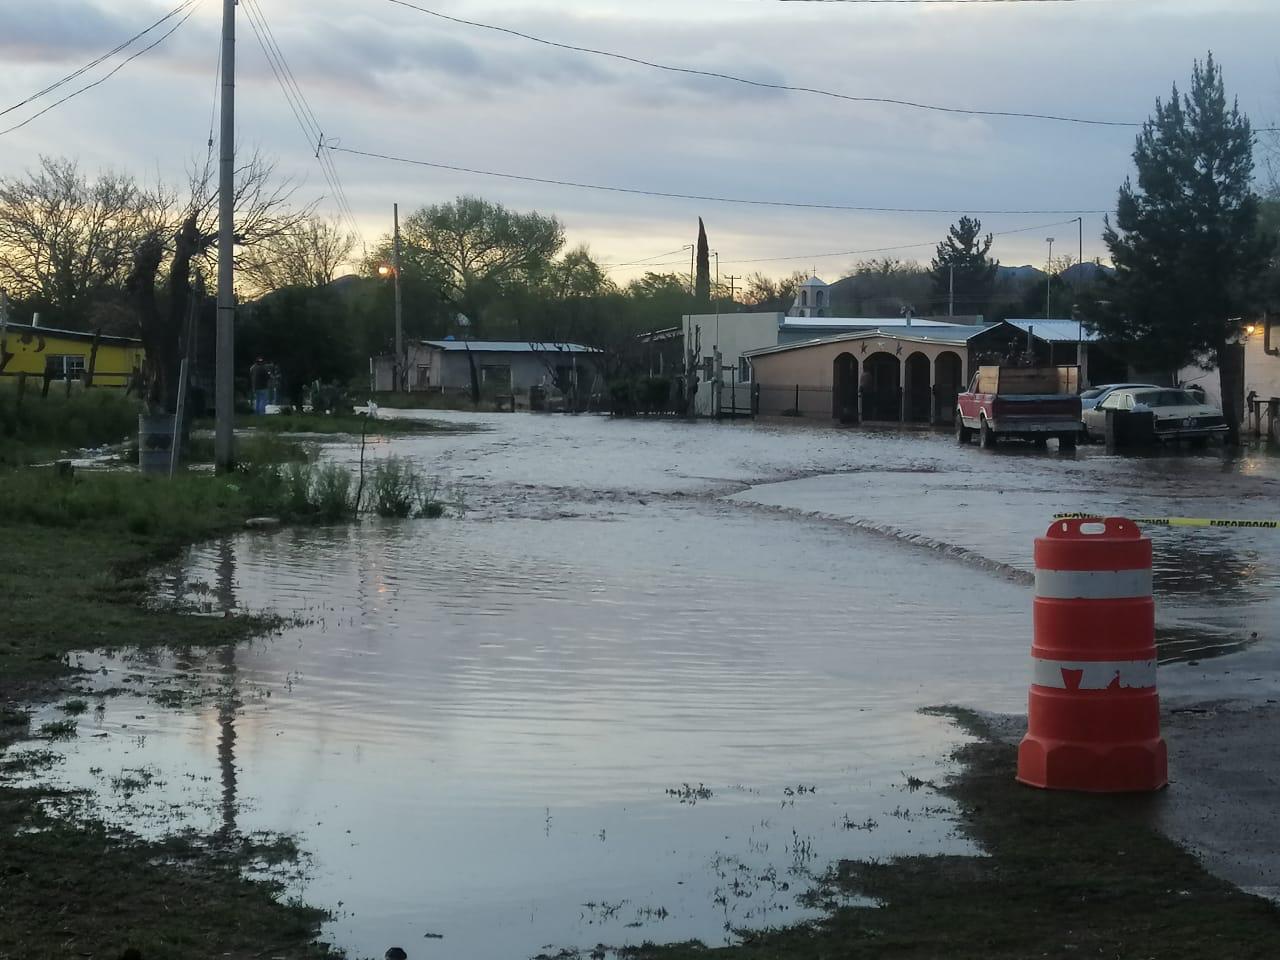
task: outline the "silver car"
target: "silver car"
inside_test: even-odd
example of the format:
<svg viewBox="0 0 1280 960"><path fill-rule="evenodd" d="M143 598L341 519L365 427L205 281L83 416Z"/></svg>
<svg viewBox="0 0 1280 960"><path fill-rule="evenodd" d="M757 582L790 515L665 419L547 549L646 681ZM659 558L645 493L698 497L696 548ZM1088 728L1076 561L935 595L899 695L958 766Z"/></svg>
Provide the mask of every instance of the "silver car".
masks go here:
<svg viewBox="0 0 1280 960"><path fill-rule="evenodd" d="M1184 389L1164 387L1127 387L1114 390L1094 408L1083 412L1082 416L1087 434L1092 437L1104 437L1107 411L1112 409L1121 411L1150 412L1154 415L1154 427L1157 438L1163 440L1190 439L1197 440L1224 435L1227 431L1226 421L1220 409L1205 402Z"/></svg>

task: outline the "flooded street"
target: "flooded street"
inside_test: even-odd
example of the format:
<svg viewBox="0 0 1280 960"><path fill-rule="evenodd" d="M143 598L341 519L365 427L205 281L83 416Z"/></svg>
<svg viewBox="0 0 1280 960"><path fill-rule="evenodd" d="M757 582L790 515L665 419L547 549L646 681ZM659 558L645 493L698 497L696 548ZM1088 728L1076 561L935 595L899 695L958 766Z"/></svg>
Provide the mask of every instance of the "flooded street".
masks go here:
<svg viewBox="0 0 1280 960"><path fill-rule="evenodd" d="M369 457L411 457L458 504L451 518L253 533L198 547L156 574L156 593L208 611L274 611L293 620L280 635L234 649L189 654L83 655L94 689L117 691L84 716L48 781L93 790L101 815L155 836L174 829L293 833L310 858L288 892L336 914L325 934L354 957L377 956L397 942L413 957L522 958L563 949L694 938L729 943L734 928L787 924L818 913L799 899L836 859L972 850L925 781L942 779L957 731L919 708L952 703L1012 714L1025 709L1030 638L1030 546L1056 512L1086 510L1148 516L1275 517L1280 499L1280 460L1253 453L1226 462L1220 452L1141 459L957 447L949 437L791 425L630 422L591 417L431 414L484 429L404 438L370 447ZM1280 696L1275 630L1280 620L1280 533L1264 530L1156 530L1153 534L1165 698L1263 700ZM357 444L327 446L326 456L356 464Z"/></svg>

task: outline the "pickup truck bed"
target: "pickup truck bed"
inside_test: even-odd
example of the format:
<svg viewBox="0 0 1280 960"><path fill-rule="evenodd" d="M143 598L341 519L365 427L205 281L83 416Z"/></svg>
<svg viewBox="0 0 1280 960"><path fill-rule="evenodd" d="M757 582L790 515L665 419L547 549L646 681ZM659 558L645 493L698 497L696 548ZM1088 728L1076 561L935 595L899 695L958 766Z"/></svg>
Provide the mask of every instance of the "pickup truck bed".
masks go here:
<svg viewBox="0 0 1280 960"><path fill-rule="evenodd" d="M955 421L957 440L967 443L976 432L983 447L990 448L1003 436L1042 441L1055 436L1063 449L1074 448L1081 430L1081 402L1075 391L1075 368L1047 368L1039 369L982 367L966 392L958 395Z"/></svg>

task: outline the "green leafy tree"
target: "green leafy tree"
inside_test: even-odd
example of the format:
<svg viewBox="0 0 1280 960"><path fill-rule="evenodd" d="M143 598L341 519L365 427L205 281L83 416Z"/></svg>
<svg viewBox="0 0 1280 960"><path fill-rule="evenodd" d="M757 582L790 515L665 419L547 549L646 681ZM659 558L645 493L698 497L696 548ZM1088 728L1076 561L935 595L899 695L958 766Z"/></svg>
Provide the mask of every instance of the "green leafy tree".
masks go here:
<svg viewBox="0 0 1280 960"><path fill-rule="evenodd" d="M954 275L954 295L957 304L966 304L965 312L984 312L993 292L998 261L988 257L993 240L993 234L982 235L982 225L980 219L964 216L950 228L947 237L938 245L931 265L932 283L935 297L945 308L952 288L952 279Z"/></svg>
<svg viewBox="0 0 1280 960"><path fill-rule="evenodd" d="M1174 370L1194 361L1207 369L1217 366L1231 442L1238 438L1238 411L1232 399L1240 393L1240 372L1229 348L1239 334L1243 316L1260 303L1260 286L1274 243L1259 228L1259 200L1253 190L1253 134L1248 120L1226 96L1221 71L1210 53L1203 63L1195 62L1190 94L1181 97L1175 85L1168 103L1157 100L1154 114L1144 125L1133 152L1138 184L1127 178L1119 193L1114 228L1109 218L1103 235L1116 270L1110 307L1090 319L1106 337L1129 345L1148 368Z"/></svg>
<svg viewBox="0 0 1280 960"><path fill-rule="evenodd" d="M403 228L404 244L438 266L442 294L455 310L469 317L471 335L482 336L491 308L515 286L530 282L545 273L564 244L564 229L557 218L536 213L519 213L480 198L464 196L448 203L422 208L407 218Z"/></svg>
<svg viewBox="0 0 1280 960"><path fill-rule="evenodd" d="M295 286L281 290L241 309L236 340L237 369L246 370L258 356L280 367L285 399L294 404L301 404L304 386L315 381L346 384L364 369L365 360L352 347L347 314L348 308L340 294L331 287L309 288Z"/></svg>

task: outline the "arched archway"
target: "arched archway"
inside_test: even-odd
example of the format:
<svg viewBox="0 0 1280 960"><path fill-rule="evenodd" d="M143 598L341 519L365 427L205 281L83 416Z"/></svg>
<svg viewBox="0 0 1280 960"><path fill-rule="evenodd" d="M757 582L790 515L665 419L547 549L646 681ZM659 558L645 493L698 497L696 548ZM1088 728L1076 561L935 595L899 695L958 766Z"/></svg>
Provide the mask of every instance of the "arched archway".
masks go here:
<svg viewBox="0 0 1280 960"><path fill-rule="evenodd" d="M949 350L939 354L935 361L935 390L937 402L937 419L946 423L954 422L957 395L962 391L964 382L962 358L956 353Z"/></svg>
<svg viewBox="0 0 1280 960"><path fill-rule="evenodd" d="M863 418L869 421L898 421L901 417L901 389L899 360L895 355L885 352L878 352L868 356L864 362L861 383Z"/></svg>
<svg viewBox="0 0 1280 960"><path fill-rule="evenodd" d="M832 418L844 423L858 422L858 364L854 356L847 352L839 355L833 362Z"/></svg>
<svg viewBox="0 0 1280 960"><path fill-rule="evenodd" d="M915 352L908 356L905 364L904 405L904 419L910 422L929 422L932 418L931 365L928 357L920 352Z"/></svg>

